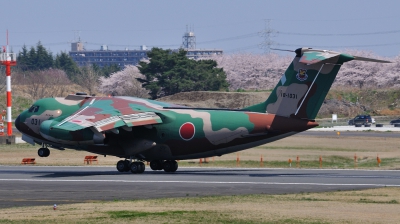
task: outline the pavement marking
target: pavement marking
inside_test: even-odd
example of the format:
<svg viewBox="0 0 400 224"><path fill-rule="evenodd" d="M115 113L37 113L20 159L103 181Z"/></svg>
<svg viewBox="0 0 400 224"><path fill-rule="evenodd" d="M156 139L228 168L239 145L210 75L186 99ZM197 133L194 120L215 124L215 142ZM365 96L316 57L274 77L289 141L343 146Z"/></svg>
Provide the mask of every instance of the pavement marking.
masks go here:
<svg viewBox="0 0 400 224"><path fill-rule="evenodd" d="M111 182L116 183L114 182L125 183L175 183L198 184L239 184L262 185L303 185L326 186L358 186L381 187L400 187L400 184L349 184L331 183L333 184L327 183L295 183L273 182L234 182L226 181L228 182L222 181L163 181L141 180L76 180L72 179L64 180L58 180L50 179L52 180L42 179L0 179L0 181L9 181L32 182Z"/></svg>

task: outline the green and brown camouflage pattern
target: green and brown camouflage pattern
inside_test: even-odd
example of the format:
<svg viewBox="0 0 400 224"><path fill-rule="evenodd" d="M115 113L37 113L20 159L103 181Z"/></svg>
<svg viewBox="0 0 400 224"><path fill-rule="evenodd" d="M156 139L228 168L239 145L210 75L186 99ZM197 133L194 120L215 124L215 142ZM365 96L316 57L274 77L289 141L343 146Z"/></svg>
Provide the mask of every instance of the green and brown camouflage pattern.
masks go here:
<svg viewBox="0 0 400 224"><path fill-rule="evenodd" d="M69 148L88 151L104 155L112 155L128 158L135 158L149 161L153 160L190 159L221 155L249 148L277 140L317 126L314 119L342 64L355 58L352 56L335 52L304 48L295 50L296 56L282 77L270 96L265 102L239 110L231 110L191 108L151 100L132 97L99 97L70 95L65 98L48 98L39 100L35 102L31 111L27 110L20 114L15 123L17 128L28 142L48 145L55 148Z"/></svg>

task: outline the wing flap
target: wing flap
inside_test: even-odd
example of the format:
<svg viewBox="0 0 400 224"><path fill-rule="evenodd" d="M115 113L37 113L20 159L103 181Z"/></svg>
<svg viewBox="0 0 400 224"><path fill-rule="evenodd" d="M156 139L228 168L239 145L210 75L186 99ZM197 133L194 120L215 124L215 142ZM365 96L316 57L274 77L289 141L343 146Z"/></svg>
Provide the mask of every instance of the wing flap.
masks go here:
<svg viewBox="0 0 400 224"><path fill-rule="evenodd" d="M142 112L144 113L139 113L124 115L108 116L107 117L105 113L104 119L97 120L96 122L91 122L96 117L92 116L80 115L76 115L70 116L73 118L67 118L62 122L61 122L53 128L66 130L71 131L75 131L83 129L90 127L94 127L99 132L105 131L124 126L130 127L137 126L162 123L162 119L154 112Z"/></svg>

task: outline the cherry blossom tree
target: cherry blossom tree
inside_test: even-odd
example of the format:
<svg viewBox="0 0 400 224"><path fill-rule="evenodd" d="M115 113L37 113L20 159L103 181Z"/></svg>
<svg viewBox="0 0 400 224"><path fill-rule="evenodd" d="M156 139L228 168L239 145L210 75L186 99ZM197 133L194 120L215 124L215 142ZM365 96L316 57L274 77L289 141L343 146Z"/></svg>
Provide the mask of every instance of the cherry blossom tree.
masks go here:
<svg viewBox="0 0 400 224"><path fill-rule="evenodd" d="M139 71L137 67L132 65L128 65L122 70L118 72L112 73L109 78L101 77L100 80L100 85L98 90L104 94L133 96L143 98L149 98L149 91L143 88L141 83L136 78L145 78Z"/></svg>
<svg viewBox="0 0 400 224"><path fill-rule="evenodd" d="M223 68L227 75L227 80L230 85L229 90L236 90L243 89L248 90L265 90L274 88L276 84L293 58L289 57L280 56L276 54L271 54L263 55L244 53L237 53L239 54L225 55L213 56L212 59L217 61L218 66Z"/></svg>
<svg viewBox="0 0 400 224"><path fill-rule="evenodd" d="M293 56L282 56L275 54L262 55L245 53L239 53L237 54L212 56L212 59L217 61L219 67L222 67L226 73L228 81L230 85L230 90L269 90L274 88L292 60ZM347 54L363 57L373 58L392 61L394 63L381 63L357 61L356 60L345 63L340 70L334 83L333 88L339 87L364 89L365 88L400 88L400 56L393 58L384 58L367 51L353 50L344 50Z"/></svg>

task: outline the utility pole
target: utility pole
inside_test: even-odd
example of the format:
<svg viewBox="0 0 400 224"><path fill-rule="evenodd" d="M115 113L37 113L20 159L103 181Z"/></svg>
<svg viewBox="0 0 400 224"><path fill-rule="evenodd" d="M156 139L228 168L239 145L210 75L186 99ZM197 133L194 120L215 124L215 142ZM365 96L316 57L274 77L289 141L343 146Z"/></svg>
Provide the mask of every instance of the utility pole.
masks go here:
<svg viewBox="0 0 400 224"><path fill-rule="evenodd" d="M271 49L271 46L276 45L278 44L272 40L272 37L275 37L279 32L275 30L270 28L270 19L266 19L265 22L265 28L263 31L259 32L259 35L264 38L263 42L259 44L259 48L264 49L264 53L267 54L269 54Z"/></svg>
<svg viewBox="0 0 400 224"><path fill-rule="evenodd" d="M6 66L6 79L7 91L6 95L7 97L7 134L8 136L12 136L12 119L11 108L12 104L11 89L11 66L15 66L16 64L16 54L14 53L9 53L8 50L8 29L7 32L7 46L3 48L3 52L0 53L0 64Z"/></svg>

